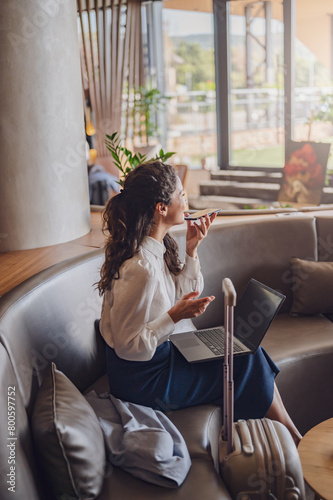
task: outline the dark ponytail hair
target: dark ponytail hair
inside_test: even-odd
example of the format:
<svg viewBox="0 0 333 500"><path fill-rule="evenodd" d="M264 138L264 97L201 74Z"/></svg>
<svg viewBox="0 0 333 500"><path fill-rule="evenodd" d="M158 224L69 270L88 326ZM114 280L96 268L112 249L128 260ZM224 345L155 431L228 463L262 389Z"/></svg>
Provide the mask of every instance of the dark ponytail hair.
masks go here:
<svg viewBox="0 0 333 500"><path fill-rule="evenodd" d="M97 286L101 295L110 289L112 280L119 279L119 270L124 261L131 258L138 250L143 240L152 230L156 204L160 202L170 206L172 197L177 185L177 172L175 168L159 161L152 161L140 165L126 176L123 187L120 193L112 197L108 202L103 213L103 232L108 235L105 247L105 261L101 269L101 278ZM163 240L166 250L164 258L170 271L175 275L179 274L182 268L178 255L178 248L174 239L168 233Z"/></svg>

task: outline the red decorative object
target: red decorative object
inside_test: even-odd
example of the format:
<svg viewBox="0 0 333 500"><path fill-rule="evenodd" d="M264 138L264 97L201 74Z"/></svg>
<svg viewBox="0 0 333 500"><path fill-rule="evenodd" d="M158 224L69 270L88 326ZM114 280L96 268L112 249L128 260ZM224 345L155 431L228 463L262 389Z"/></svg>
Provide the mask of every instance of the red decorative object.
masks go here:
<svg viewBox="0 0 333 500"><path fill-rule="evenodd" d="M278 197L278 201L316 204L320 204L322 194L322 190L325 183L326 169L330 148L330 144L309 142L301 143L291 142L289 154L285 156L288 158L283 169L283 174L281 188Z"/></svg>

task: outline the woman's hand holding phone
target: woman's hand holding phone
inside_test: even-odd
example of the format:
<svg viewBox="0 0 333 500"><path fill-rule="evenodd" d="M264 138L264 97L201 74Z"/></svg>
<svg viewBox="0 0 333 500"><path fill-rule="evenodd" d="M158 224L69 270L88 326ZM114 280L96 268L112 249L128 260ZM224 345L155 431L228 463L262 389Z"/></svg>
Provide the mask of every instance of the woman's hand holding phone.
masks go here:
<svg viewBox="0 0 333 500"><path fill-rule="evenodd" d="M222 210L221 208L213 209L208 208L191 214L187 213L185 214L184 219L187 220L198 220L206 215L208 215L210 216L221 211Z"/></svg>
<svg viewBox="0 0 333 500"><path fill-rule="evenodd" d="M215 210L211 215L207 214L200 217L199 224L192 219L186 219L187 223L186 246L186 252L190 257L197 258L197 248L201 241L207 236L209 228L212 223L215 219L218 213ZM185 219L188 215L190 214L185 214Z"/></svg>

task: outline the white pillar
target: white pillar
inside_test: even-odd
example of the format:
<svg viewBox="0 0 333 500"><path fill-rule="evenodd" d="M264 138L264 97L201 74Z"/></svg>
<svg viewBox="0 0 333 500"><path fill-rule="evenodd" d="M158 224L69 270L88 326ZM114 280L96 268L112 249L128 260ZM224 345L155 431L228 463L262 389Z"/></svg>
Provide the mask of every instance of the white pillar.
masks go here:
<svg viewBox="0 0 333 500"><path fill-rule="evenodd" d="M85 145L82 90L77 30L76 2L72 0L1 0L0 5L0 246L0 252L6 251L34 248L67 242L90 232L90 213Z"/></svg>

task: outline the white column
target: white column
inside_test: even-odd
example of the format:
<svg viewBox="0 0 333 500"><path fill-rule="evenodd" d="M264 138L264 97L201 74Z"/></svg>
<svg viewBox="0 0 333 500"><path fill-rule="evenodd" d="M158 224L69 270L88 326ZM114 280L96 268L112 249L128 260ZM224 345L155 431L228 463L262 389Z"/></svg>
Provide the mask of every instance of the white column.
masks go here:
<svg viewBox="0 0 333 500"><path fill-rule="evenodd" d="M41 247L69 241L88 233L90 229L90 213L85 145L82 90L77 30L76 5L75 0L1 0L0 5L0 201L0 252Z"/></svg>

